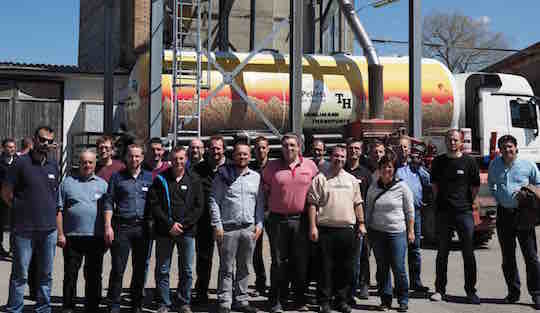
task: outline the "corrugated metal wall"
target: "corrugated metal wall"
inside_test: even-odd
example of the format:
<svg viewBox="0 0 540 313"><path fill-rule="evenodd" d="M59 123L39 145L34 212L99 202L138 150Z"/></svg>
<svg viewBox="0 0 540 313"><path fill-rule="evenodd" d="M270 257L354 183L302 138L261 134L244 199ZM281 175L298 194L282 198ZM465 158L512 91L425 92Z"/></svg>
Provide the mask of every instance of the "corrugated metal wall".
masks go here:
<svg viewBox="0 0 540 313"><path fill-rule="evenodd" d="M62 146L63 104L63 86L62 82L38 81L0 80L0 140L7 137L12 137L16 139L17 143L26 136L32 135L36 127L40 125L47 125L52 127L55 131L56 140L60 147Z"/></svg>

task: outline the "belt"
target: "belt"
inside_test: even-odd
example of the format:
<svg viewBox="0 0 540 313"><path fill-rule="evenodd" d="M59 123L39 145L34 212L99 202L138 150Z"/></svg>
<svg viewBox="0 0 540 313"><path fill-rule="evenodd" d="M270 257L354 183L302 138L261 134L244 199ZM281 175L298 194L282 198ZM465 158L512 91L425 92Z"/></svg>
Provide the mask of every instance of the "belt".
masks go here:
<svg viewBox="0 0 540 313"><path fill-rule="evenodd" d="M301 213L287 214L278 213L274 212L271 212L270 215L272 217L276 217L282 219L299 219L302 215Z"/></svg>
<svg viewBox="0 0 540 313"><path fill-rule="evenodd" d="M138 225L143 224L144 220L145 219L135 217L131 218L115 217L113 217L113 221L115 224L126 225Z"/></svg>
<svg viewBox="0 0 540 313"><path fill-rule="evenodd" d="M223 230L226 231L230 231L239 230L247 228L255 224L249 223L242 223L240 224L224 224L223 226Z"/></svg>

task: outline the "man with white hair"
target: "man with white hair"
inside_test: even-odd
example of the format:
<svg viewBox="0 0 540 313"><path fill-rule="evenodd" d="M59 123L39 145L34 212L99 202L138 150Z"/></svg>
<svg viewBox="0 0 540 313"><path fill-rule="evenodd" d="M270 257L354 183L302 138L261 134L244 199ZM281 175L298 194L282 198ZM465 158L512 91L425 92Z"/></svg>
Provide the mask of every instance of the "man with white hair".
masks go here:
<svg viewBox="0 0 540 313"><path fill-rule="evenodd" d="M58 234L57 245L63 249L64 263L63 306L63 313L72 313L75 308L74 298L76 293L78 273L84 257L85 296L86 300L85 307L85 312L97 312L101 295L103 259L105 251L104 238L104 220L100 202L107 189L107 181L95 175L96 161L96 154L89 150L81 152L79 170L76 175L66 177L60 185L58 194L57 213L56 217Z"/></svg>

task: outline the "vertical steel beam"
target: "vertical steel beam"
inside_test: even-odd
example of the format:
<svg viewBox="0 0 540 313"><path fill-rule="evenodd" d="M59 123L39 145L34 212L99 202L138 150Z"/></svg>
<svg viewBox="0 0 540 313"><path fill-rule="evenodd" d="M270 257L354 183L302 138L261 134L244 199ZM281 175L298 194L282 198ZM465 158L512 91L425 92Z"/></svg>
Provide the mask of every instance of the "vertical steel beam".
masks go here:
<svg viewBox="0 0 540 313"><path fill-rule="evenodd" d="M255 46L255 42L256 22L256 0L250 0L250 40L249 47L250 51L253 51Z"/></svg>
<svg viewBox="0 0 540 313"><path fill-rule="evenodd" d="M303 24L304 18L303 14L304 0L290 0L290 8L291 12L290 17L290 34L289 38L290 42L290 63L289 67L290 77L290 87L289 115L291 123L291 131L299 135L302 135L302 127L301 123L302 119L302 67L303 45Z"/></svg>
<svg viewBox="0 0 540 313"><path fill-rule="evenodd" d="M421 0L409 0L409 135L419 138L422 134L422 106L421 83L422 40L421 7Z"/></svg>
<svg viewBox="0 0 540 313"><path fill-rule="evenodd" d="M150 105L149 114L149 137L162 137L162 92L161 83L163 51L163 0L152 0L151 11L150 44L150 90L149 101Z"/></svg>
<svg viewBox="0 0 540 313"><path fill-rule="evenodd" d="M111 135L113 132L113 96L114 74L112 47L112 30L113 18L114 0L106 0L104 8L104 72L103 105L104 103L103 130L104 134Z"/></svg>
<svg viewBox="0 0 540 313"><path fill-rule="evenodd" d="M304 44L303 49L304 53L313 54L315 53L315 13L314 0L306 0L304 3L304 21L303 32L305 35L303 39Z"/></svg>

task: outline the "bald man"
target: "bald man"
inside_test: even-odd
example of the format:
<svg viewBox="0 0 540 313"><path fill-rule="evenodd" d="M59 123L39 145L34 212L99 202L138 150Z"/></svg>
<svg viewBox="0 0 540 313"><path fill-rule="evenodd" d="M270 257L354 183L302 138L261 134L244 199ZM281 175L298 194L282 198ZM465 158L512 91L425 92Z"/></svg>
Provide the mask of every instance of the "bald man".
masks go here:
<svg viewBox="0 0 540 313"><path fill-rule="evenodd" d="M96 154L89 150L84 150L80 156L79 170L77 175L69 176L60 184L58 196L57 226L58 234L57 245L64 249L63 313L73 312L75 306L74 299L76 293L78 273L84 257L85 289L85 296L86 300L85 307L85 312L97 312L101 294L103 257L105 252L104 237L104 220L102 211L98 204L101 204L101 199L107 190L107 181L95 175L96 159Z"/></svg>
<svg viewBox="0 0 540 313"><path fill-rule="evenodd" d="M188 153L189 161L189 166L190 168L203 161L204 159L204 154L205 150L204 143L199 139L194 139L190 142L189 147Z"/></svg>

